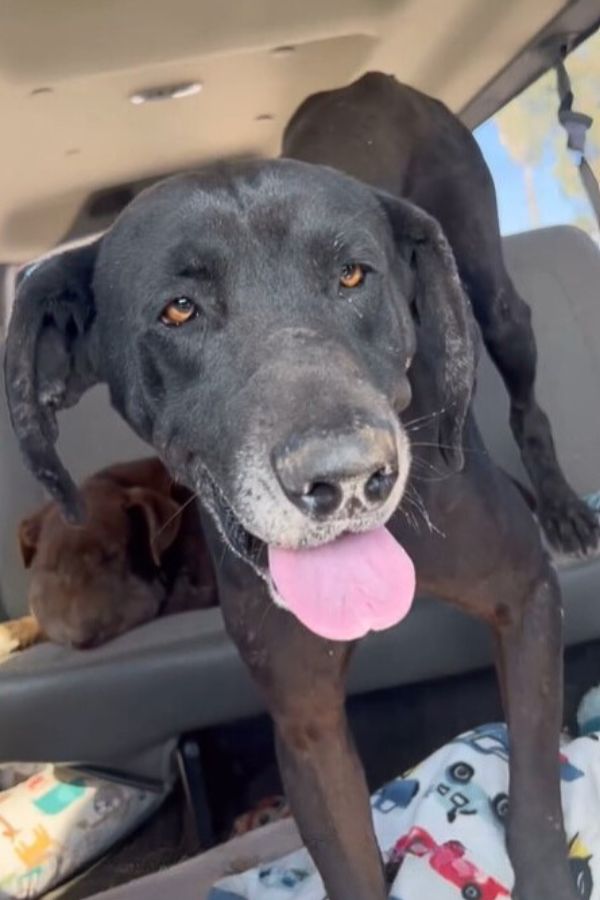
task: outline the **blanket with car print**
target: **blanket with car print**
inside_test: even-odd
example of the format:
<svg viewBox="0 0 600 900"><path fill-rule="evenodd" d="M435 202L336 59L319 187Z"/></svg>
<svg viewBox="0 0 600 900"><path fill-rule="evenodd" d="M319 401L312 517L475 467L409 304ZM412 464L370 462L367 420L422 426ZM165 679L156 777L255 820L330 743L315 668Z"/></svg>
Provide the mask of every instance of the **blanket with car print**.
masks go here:
<svg viewBox="0 0 600 900"><path fill-rule="evenodd" d="M508 810L508 738L505 724L488 724L461 735L406 774L384 786L371 797L375 830L391 878L390 900L500 900L511 897L513 875L505 848L504 825ZM581 735L573 740L564 739L560 755L561 784L571 868L578 895L587 900L600 900L600 719L593 714L580 724ZM211 890L208 900L325 900L322 882L306 850L300 850L274 863L223 879ZM600 694L596 694L593 706L600 711Z"/></svg>

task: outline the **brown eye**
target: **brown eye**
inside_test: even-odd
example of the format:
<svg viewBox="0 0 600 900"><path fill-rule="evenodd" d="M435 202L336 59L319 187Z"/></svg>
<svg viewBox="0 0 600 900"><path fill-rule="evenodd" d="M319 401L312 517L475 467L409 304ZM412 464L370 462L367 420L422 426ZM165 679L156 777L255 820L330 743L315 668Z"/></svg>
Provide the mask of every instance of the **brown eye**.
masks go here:
<svg viewBox="0 0 600 900"><path fill-rule="evenodd" d="M198 311L196 306L193 302L186 298L181 297L170 302L161 313L160 320L163 324L173 327L178 327L186 323L195 317Z"/></svg>
<svg viewBox="0 0 600 900"><path fill-rule="evenodd" d="M349 289L357 288L364 282L366 274L366 269L358 263L352 263L344 266L341 271L339 282L342 287Z"/></svg>

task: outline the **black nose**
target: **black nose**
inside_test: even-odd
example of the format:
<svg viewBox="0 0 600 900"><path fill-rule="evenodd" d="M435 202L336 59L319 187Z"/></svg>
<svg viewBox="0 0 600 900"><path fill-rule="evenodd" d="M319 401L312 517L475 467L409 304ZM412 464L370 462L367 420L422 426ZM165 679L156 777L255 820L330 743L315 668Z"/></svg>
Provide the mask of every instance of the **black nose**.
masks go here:
<svg viewBox="0 0 600 900"><path fill-rule="evenodd" d="M388 470L382 468L374 472L368 480L364 489L367 500L371 503L382 503L387 500L392 491L398 475L396 470Z"/></svg>
<svg viewBox="0 0 600 900"><path fill-rule="evenodd" d="M282 448L273 454L273 465L283 490L291 501L306 514L320 518L327 518L344 507L348 515L380 507L389 497L398 479L398 464L395 435L392 428L367 426L351 432L294 437Z"/></svg>
<svg viewBox="0 0 600 900"><path fill-rule="evenodd" d="M287 492L291 499L301 508L307 512L322 517L330 515L338 509L342 501L342 491L337 483L326 481L316 481L307 484L305 490L299 493L293 491Z"/></svg>

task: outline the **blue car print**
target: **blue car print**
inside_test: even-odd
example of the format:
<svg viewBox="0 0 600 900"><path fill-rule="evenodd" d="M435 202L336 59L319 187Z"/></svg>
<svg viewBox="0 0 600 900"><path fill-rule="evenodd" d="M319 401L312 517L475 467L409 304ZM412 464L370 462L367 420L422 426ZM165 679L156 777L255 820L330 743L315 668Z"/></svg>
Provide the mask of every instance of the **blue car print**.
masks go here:
<svg viewBox="0 0 600 900"><path fill-rule="evenodd" d="M446 769L444 780L429 788L425 796L434 795L445 808L448 822L453 823L459 815L474 815L478 813L494 825L501 826L506 818L508 811L508 794L500 793L491 799L473 779L475 773L473 767L462 761L453 764Z"/></svg>
<svg viewBox="0 0 600 900"><path fill-rule="evenodd" d="M387 814L398 809L406 809L410 804L419 790L419 782L414 779L408 779L398 778L384 786L376 792L372 799L371 804L373 809L383 814Z"/></svg>
<svg viewBox="0 0 600 900"><path fill-rule="evenodd" d="M455 739L452 743L461 743L484 755L493 755L505 761L508 761L509 755L509 743L507 727L504 723L494 723L477 727L470 732Z"/></svg>
<svg viewBox="0 0 600 900"><path fill-rule="evenodd" d="M307 878L309 873L305 870L292 868L288 869L276 866L270 866L259 871L259 882L265 887L287 888L292 889L302 882Z"/></svg>
<svg viewBox="0 0 600 900"><path fill-rule="evenodd" d="M484 755L493 755L507 762L509 758L509 741L506 723L493 723L491 724L477 727L470 732L455 739L452 743L461 743ZM583 777L584 773L572 764L561 751L560 756L560 776L562 781L571 782Z"/></svg>

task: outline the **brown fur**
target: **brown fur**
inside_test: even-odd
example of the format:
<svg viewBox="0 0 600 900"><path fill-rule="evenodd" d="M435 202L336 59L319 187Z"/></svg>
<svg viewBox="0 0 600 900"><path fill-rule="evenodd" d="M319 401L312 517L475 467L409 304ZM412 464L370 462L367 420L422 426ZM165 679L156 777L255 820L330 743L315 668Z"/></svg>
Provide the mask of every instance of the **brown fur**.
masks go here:
<svg viewBox="0 0 600 900"><path fill-rule="evenodd" d="M108 468L91 476L80 485L88 517L83 527L66 524L56 503L49 503L21 522L18 533L22 560L31 573L28 595L29 616L0 625L11 649L22 649L45 640L76 647L87 647L101 644L160 614L208 607L217 603L215 583L196 508L187 490L175 485L158 459L144 459Z"/></svg>

